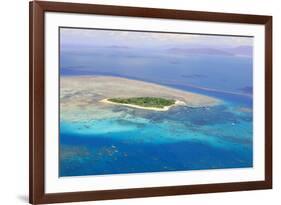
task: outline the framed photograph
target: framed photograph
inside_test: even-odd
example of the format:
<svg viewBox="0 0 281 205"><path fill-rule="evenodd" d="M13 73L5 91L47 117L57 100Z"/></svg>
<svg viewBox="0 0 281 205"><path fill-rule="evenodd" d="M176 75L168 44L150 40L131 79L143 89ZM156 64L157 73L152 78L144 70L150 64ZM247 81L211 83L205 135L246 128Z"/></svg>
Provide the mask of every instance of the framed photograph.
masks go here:
<svg viewBox="0 0 281 205"><path fill-rule="evenodd" d="M35 1L30 3L30 203L35 204L129 198L264 189L270 189L272 185L272 16L266 16L160 9Z"/></svg>

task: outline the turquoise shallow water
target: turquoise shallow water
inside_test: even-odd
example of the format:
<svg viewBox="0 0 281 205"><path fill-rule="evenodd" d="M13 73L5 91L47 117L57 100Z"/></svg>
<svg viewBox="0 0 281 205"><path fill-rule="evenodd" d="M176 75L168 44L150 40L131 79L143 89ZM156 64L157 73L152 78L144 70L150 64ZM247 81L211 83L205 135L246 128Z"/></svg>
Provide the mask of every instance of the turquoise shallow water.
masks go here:
<svg viewBox="0 0 281 205"><path fill-rule="evenodd" d="M95 120L91 120L75 122L61 121L60 128L60 176L70 176L93 175L131 173L150 172L192 170L234 168L252 167L253 163L252 149L252 113L239 110L244 103L244 97L237 98L232 102L224 100L223 104L214 107L202 108L175 107L166 112L147 111L120 106L115 106L111 112L119 112L126 113L123 117Z"/></svg>
<svg viewBox="0 0 281 205"><path fill-rule="evenodd" d="M200 108L176 107L166 112L157 112L141 110L119 106L112 108L111 112L120 113L119 117L73 122L60 120L60 167L59 172L60 176L72 176L133 173L191 170L235 168L253 167L253 130L252 132L253 122L252 112L241 111L241 108L252 109L252 57L246 57L215 55L187 55L183 56L169 53L162 49L154 50L147 50L95 48L87 49L82 46L74 47L69 50L61 44L60 69L60 76L99 75L123 77L131 79L136 79L215 97L223 101L222 105L206 108Z"/></svg>

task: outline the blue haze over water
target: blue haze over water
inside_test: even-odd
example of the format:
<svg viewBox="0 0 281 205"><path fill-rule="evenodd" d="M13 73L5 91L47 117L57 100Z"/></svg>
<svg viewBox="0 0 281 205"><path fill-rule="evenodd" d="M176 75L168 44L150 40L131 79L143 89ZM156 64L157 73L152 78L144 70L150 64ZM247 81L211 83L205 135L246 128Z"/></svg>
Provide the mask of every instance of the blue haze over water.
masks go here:
<svg viewBox="0 0 281 205"><path fill-rule="evenodd" d="M179 54L168 49L150 48L135 49L127 47L96 47L62 46L60 57L60 76L100 75L122 77L155 83L186 91L207 95L220 99L223 103L216 106L199 108L175 107L166 112L154 112L119 106L115 107L114 112L126 112L134 118L118 118L82 121L78 123L73 123L61 120L60 127L60 176L71 176L152 172L232 168L253 167L253 149L252 128L253 124L252 107L252 58L248 56L198 53Z"/></svg>

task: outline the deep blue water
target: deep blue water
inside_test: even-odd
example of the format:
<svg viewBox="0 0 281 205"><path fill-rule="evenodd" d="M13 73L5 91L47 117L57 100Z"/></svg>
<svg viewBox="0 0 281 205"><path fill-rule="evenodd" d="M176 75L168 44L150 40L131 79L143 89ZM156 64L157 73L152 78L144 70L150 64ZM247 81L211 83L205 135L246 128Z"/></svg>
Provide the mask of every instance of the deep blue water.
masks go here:
<svg viewBox="0 0 281 205"><path fill-rule="evenodd" d="M174 108L166 112L154 112L134 109L120 106L111 111L127 113L129 117L81 121L76 123L61 120L60 127L60 176L73 176L130 173L171 171L253 167L253 148L252 131L253 121L252 112L241 111L242 108L252 109L252 59L244 57L208 55L196 55L183 58L167 54L163 56L157 54L146 57L144 51L139 53L121 51L119 56L112 52L103 52L99 50L95 53L91 52L79 53L75 51L61 53L61 76L70 75L106 75L123 77L161 84L183 90L212 96L222 100L222 104L217 106L205 108L190 108L186 107ZM108 55L100 55L104 53Z"/></svg>
<svg viewBox="0 0 281 205"><path fill-rule="evenodd" d="M152 82L171 85L175 87L182 86L190 86L190 85L215 89L228 92L235 92L245 94L251 94L252 82L252 58L247 57L216 55L203 55L175 56L171 54L158 51L127 51L117 50L109 51L100 48L86 52L81 54L81 50L67 51L61 53L61 75L90 75L95 74L115 76L125 77ZM101 53L106 53L106 55L101 55Z"/></svg>

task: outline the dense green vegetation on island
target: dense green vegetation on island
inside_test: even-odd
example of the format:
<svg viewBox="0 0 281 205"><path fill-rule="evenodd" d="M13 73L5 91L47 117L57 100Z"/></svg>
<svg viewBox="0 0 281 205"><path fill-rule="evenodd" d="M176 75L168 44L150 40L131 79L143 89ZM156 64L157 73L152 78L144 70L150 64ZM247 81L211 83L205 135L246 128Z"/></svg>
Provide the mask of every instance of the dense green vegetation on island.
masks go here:
<svg viewBox="0 0 281 205"><path fill-rule="evenodd" d="M160 98L152 97L135 97L131 98L112 98L107 100L115 103L128 104L130 104L135 105L143 107L161 108L163 108L166 106L170 106L174 104L175 104L175 100L169 99Z"/></svg>

